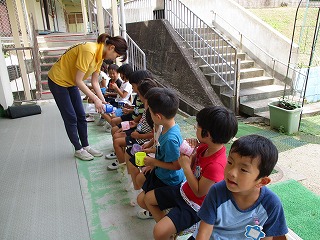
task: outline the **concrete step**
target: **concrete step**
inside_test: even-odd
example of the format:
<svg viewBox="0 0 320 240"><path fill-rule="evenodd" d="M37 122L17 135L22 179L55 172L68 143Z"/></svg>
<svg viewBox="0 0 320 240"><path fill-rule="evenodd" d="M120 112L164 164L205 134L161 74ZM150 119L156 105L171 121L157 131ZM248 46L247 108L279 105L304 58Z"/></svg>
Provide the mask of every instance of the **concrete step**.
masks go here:
<svg viewBox="0 0 320 240"><path fill-rule="evenodd" d="M217 75L223 76L223 79L225 79L231 82L235 79L234 73L235 72L231 70L226 72L222 72L216 71L219 73L208 73L204 75L213 86L217 81L220 81L220 77ZM248 69L241 69L240 72L240 80L247 79L258 79L258 81L260 76L261 78L261 80L264 75L264 70L259 68L250 68ZM251 80L253 83L254 81L255 80ZM222 68L222 70L226 70L224 69ZM250 81L250 80L246 80L249 81Z"/></svg>
<svg viewBox="0 0 320 240"><path fill-rule="evenodd" d="M38 42L39 48L46 47L58 47L71 46L77 43L82 42L95 42L97 37L96 36L91 34L87 35L81 34L64 34L60 33L62 34L53 34L37 36L37 40Z"/></svg>
<svg viewBox="0 0 320 240"><path fill-rule="evenodd" d="M41 72L46 72L50 70L54 63L55 62L51 63L41 63L40 66Z"/></svg>
<svg viewBox="0 0 320 240"><path fill-rule="evenodd" d="M54 63L58 60L61 55L51 55L47 56L41 56L40 58L40 62L43 63Z"/></svg>
<svg viewBox="0 0 320 240"><path fill-rule="evenodd" d="M274 79L270 77L265 76L261 76L263 77L260 77L245 79L240 80L240 89L248 89L256 87L266 86L271 85L274 83ZM230 89L229 86L225 85L227 84L220 79L210 83L212 84L212 85L216 93L219 95L222 93L226 92ZM230 84L233 85L233 81L231 81Z"/></svg>
<svg viewBox="0 0 320 240"><path fill-rule="evenodd" d="M193 49L196 52L200 55L216 55L220 54L225 55L229 55L235 52L235 50L230 46L220 46L222 45L216 46L211 46L211 49L209 45L200 45Z"/></svg>
<svg viewBox="0 0 320 240"><path fill-rule="evenodd" d="M49 79L48 78L48 71L41 71L41 81Z"/></svg>
<svg viewBox="0 0 320 240"><path fill-rule="evenodd" d="M43 92L44 91L50 91L49 88L48 84L48 80L47 79L45 80L41 80L41 84Z"/></svg>
<svg viewBox="0 0 320 240"><path fill-rule="evenodd" d="M270 114L269 110L267 111L259 112L254 115L255 116L264 118L266 120L264 121L266 124L270 124Z"/></svg>
<svg viewBox="0 0 320 240"><path fill-rule="evenodd" d="M63 54L68 48L68 47L41 47L43 48L39 48L40 55L43 56L59 56Z"/></svg>
<svg viewBox="0 0 320 240"><path fill-rule="evenodd" d="M202 56L195 56L194 59L197 63L199 65L203 65L207 63L204 61L210 62L214 62L211 60L210 59L215 57L215 55L204 55ZM234 61L235 59L235 54L233 53L225 56L223 57L227 60L225 61ZM237 53L237 58L241 59L241 61L244 61L246 58L246 54L244 53Z"/></svg>
<svg viewBox="0 0 320 240"><path fill-rule="evenodd" d="M264 76L259 76L261 77L257 77L242 79L240 79L240 89L246 89L256 87L271 85L274 83L274 79L272 77Z"/></svg>
<svg viewBox="0 0 320 240"><path fill-rule="evenodd" d="M180 41L189 44L194 47L206 46L206 44L208 44L214 47L219 46L228 46L229 44L229 42L227 41L222 41L222 40L217 38L211 39L205 39L197 38L196 36L193 38L188 38L184 40L182 40Z"/></svg>
<svg viewBox="0 0 320 240"><path fill-rule="evenodd" d="M271 102L277 101L279 98L266 98L268 99L263 99L259 100L246 102L240 103L239 109L241 113L243 113L250 116L257 116L255 115L261 112L265 112L269 110L268 104Z"/></svg>
<svg viewBox="0 0 320 240"><path fill-rule="evenodd" d="M247 102L265 99L270 98L277 98L283 95L284 90L284 86L280 85L274 85L276 84L272 85L262 86L245 89L240 89L240 94L239 92L240 98L240 104ZM289 88L287 88L287 92L289 93Z"/></svg>
<svg viewBox="0 0 320 240"><path fill-rule="evenodd" d="M211 73L212 73L212 71L211 67L215 69L217 72L217 70L225 67L226 65L226 63L217 63L217 64L205 65L207 64L203 65L199 66L199 67L204 74ZM254 67L254 61L252 60L243 60L240 65L242 70L243 69ZM231 64L234 64L234 62L231 62Z"/></svg>
<svg viewBox="0 0 320 240"><path fill-rule="evenodd" d="M249 68L245 69L241 69L240 72L240 79L244 79L251 78L260 77L264 75L264 69L258 68Z"/></svg>

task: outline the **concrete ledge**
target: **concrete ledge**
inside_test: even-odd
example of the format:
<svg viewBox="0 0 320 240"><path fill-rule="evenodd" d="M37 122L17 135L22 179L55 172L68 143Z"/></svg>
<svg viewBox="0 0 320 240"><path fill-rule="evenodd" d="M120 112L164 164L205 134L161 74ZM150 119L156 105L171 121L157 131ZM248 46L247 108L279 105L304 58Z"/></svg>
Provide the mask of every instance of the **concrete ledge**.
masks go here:
<svg viewBox="0 0 320 240"><path fill-rule="evenodd" d="M222 106L223 105L221 101L214 91L211 85L199 68L186 46L182 43L180 38L168 22L164 20L154 20L150 21L127 24L127 32L146 54L147 62L147 69L151 71L156 77L157 80L164 86L172 88L178 91L181 102L181 108L192 116L197 111L205 106L214 105ZM184 108L184 103L186 104Z"/></svg>

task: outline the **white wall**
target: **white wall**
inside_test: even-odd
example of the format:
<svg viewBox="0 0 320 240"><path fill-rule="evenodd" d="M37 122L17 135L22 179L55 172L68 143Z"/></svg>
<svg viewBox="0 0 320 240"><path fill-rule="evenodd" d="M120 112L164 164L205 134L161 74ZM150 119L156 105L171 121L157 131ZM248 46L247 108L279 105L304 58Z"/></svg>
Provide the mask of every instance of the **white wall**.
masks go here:
<svg viewBox="0 0 320 240"><path fill-rule="evenodd" d="M280 7L282 3L285 3L289 5L287 6L297 6L299 2L299 0L268 0L270 1L262 0L233 0L242 6L246 8L256 8L275 7Z"/></svg>
<svg viewBox="0 0 320 240"><path fill-rule="evenodd" d="M290 50L290 40L284 36L250 12L235 2L230 0L202 0L201 4L198 3L192 0L184 0L183 3L194 12L209 25L213 24L227 36L232 39L233 44L234 43L240 48L240 32L244 37L242 38L243 50L245 52L252 58L259 63L263 67L267 67L270 71L273 67L273 57L284 64L277 63L275 67L276 72L280 75L279 80L285 76L287 69L285 65L287 64ZM297 54L293 54L292 63L297 63ZM298 46L294 44L293 52L297 53ZM214 16L213 12L218 14L213 22ZM265 53L259 49L259 48L263 49Z"/></svg>
<svg viewBox="0 0 320 240"><path fill-rule="evenodd" d="M6 109L13 104L13 97L9 78L6 64L5 59L3 54L1 40L0 42L0 86L0 103L4 109Z"/></svg>
<svg viewBox="0 0 320 240"><path fill-rule="evenodd" d="M35 0L27 0L29 1L25 1L28 13L33 15L35 25L35 29L38 30L44 30L43 22L42 17L40 3Z"/></svg>
<svg viewBox="0 0 320 240"><path fill-rule="evenodd" d="M63 4L62 5L61 1L56 1L56 16L58 23L58 28L57 30L61 32L66 32L67 30L66 22L64 12L64 8L65 8Z"/></svg>

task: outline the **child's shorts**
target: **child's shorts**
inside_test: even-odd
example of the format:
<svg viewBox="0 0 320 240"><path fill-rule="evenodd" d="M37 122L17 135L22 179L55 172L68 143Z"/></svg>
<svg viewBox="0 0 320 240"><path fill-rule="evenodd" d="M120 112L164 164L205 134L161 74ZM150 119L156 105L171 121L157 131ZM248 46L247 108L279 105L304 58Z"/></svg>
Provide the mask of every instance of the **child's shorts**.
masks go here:
<svg viewBox="0 0 320 240"><path fill-rule="evenodd" d="M133 120L131 112L130 114L125 114L121 116L120 117L122 121L132 121Z"/></svg>
<svg viewBox="0 0 320 240"><path fill-rule="evenodd" d="M167 186L167 185L160 180L156 175L155 173L155 169L152 170L152 171L145 174L146 180L143 185L142 188L145 192L146 194L149 191L154 190L154 189Z"/></svg>
<svg viewBox="0 0 320 240"><path fill-rule="evenodd" d="M170 186L158 188L154 189L155 196L157 200L160 210L164 210L167 209L172 208L167 215L172 221L174 224L178 233L192 226L201 220L197 215L197 212L191 207L190 207L182 197L180 191L180 184L177 186Z"/></svg>
<svg viewBox="0 0 320 240"><path fill-rule="evenodd" d="M105 101L108 102L110 103L108 104L110 104L114 107L118 107L118 104L115 100L115 98L107 97L105 97Z"/></svg>
<svg viewBox="0 0 320 240"><path fill-rule="evenodd" d="M126 138L126 146L128 147L132 147L133 144L137 143L136 139L132 138L129 134L129 136L126 136L125 140Z"/></svg>

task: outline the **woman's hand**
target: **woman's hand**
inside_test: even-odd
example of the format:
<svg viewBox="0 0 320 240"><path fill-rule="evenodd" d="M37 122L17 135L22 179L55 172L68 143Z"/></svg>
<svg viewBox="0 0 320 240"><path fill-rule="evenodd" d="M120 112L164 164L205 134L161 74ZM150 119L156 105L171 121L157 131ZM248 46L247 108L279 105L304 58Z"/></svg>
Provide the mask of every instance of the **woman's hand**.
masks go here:
<svg viewBox="0 0 320 240"><path fill-rule="evenodd" d="M103 102L102 102L97 96L94 100L95 107L97 112L100 113L104 113L104 111L105 111Z"/></svg>

